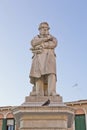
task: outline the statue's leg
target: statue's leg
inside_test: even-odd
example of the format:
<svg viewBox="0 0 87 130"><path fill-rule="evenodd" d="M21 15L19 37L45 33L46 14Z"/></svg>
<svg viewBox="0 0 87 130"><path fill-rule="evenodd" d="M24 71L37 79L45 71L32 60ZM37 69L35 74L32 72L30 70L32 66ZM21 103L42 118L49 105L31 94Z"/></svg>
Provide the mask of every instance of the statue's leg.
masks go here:
<svg viewBox="0 0 87 130"><path fill-rule="evenodd" d="M48 96L48 75L44 75L44 96Z"/></svg>
<svg viewBox="0 0 87 130"><path fill-rule="evenodd" d="M43 80L44 79L40 78L36 80L36 95L39 96L44 96L44 87Z"/></svg>
<svg viewBox="0 0 87 130"><path fill-rule="evenodd" d="M36 96L36 89L35 84L32 89L32 92L30 92L30 96Z"/></svg>
<svg viewBox="0 0 87 130"><path fill-rule="evenodd" d="M56 94L56 78L55 74L49 74L48 77L48 96L55 96Z"/></svg>
<svg viewBox="0 0 87 130"><path fill-rule="evenodd" d="M45 83L44 86L44 96L48 96L48 84Z"/></svg>

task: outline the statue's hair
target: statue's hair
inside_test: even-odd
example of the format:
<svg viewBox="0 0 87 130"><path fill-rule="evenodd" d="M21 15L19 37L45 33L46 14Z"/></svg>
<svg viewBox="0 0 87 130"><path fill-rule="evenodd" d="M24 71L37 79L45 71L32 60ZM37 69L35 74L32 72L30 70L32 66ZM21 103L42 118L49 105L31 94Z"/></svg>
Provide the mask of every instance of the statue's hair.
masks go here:
<svg viewBox="0 0 87 130"><path fill-rule="evenodd" d="M39 29L40 30L42 25L45 24L49 27L47 28L50 29L49 24L47 22L44 22L40 23L38 30Z"/></svg>

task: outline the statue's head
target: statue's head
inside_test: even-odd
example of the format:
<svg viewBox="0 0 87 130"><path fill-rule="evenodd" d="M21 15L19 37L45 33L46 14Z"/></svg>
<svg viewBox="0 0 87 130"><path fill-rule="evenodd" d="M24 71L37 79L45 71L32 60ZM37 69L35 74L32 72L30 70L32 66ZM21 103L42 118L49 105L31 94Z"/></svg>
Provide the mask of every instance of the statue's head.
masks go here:
<svg viewBox="0 0 87 130"><path fill-rule="evenodd" d="M49 34L49 30L50 28L48 23L46 22L42 22L41 24L40 22L39 28L38 28L40 32L40 35L45 36L47 36Z"/></svg>
<svg viewBox="0 0 87 130"><path fill-rule="evenodd" d="M48 23L47 22L44 22L40 23L38 30L39 29L40 30L42 28L47 28L49 31L50 28Z"/></svg>

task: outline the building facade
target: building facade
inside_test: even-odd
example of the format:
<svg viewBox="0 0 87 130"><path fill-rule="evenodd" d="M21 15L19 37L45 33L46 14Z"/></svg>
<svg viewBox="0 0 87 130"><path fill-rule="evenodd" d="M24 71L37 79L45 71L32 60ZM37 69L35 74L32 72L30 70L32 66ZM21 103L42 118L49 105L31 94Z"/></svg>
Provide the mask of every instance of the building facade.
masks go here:
<svg viewBox="0 0 87 130"><path fill-rule="evenodd" d="M74 122L72 122L72 127L67 130L87 130L87 100L78 100L80 101L68 102L65 103L66 105L75 109L74 118ZM14 114L13 116L12 109L16 106L7 106L3 107L0 107L0 130L17 130L16 122L14 118Z"/></svg>
<svg viewBox="0 0 87 130"><path fill-rule="evenodd" d="M12 111L12 106L6 106L4 107L0 107L0 130L15 130L15 121Z"/></svg>
<svg viewBox="0 0 87 130"><path fill-rule="evenodd" d="M67 106L72 107L75 109L74 117L74 121L72 125L72 128L69 130L87 130L87 100L78 100L80 101L68 102L66 104Z"/></svg>

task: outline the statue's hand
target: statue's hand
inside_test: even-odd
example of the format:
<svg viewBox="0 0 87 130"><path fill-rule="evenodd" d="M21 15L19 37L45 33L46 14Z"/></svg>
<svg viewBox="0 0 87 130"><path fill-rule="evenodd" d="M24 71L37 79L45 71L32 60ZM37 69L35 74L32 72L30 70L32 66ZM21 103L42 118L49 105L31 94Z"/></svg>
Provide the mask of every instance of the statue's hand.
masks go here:
<svg viewBox="0 0 87 130"><path fill-rule="evenodd" d="M36 48L34 49L38 50L43 48L43 46L41 45L39 45L34 47Z"/></svg>
<svg viewBox="0 0 87 130"><path fill-rule="evenodd" d="M46 38L45 36L43 39L44 42L47 42L48 40L47 36Z"/></svg>
<svg viewBox="0 0 87 130"><path fill-rule="evenodd" d="M51 37L46 37L48 38L44 38L44 42L52 41L54 39Z"/></svg>
<svg viewBox="0 0 87 130"><path fill-rule="evenodd" d="M44 49L48 49L49 47L49 46L48 42L45 42L44 45Z"/></svg>

